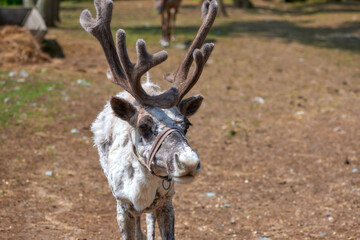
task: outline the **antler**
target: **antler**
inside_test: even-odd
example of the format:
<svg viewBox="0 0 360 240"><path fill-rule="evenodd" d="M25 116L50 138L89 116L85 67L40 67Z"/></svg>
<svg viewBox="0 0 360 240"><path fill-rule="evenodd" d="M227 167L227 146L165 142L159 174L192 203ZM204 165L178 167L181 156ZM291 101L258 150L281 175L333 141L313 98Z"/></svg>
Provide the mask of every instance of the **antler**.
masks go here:
<svg viewBox="0 0 360 240"><path fill-rule="evenodd" d="M84 10L80 17L80 23L85 30L95 36L99 41L103 49L110 67L112 82L122 87L127 91L142 105L164 108L170 108L176 105L191 88L196 82L200 76L203 68L213 48L213 44L205 44L201 51L197 49L202 45L209 30L215 18L217 10L217 4L215 0L210 2L205 2L202 9L204 18L197 35L186 54L182 63L174 76L173 85L166 91L158 95L148 95L141 86L141 76L153 67L161 63L167 59L167 52L161 51L152 55L147 52L145 42L141 39L137 41L136 47L138 60L134 64L129 59L126 47L126 36L125 31L121 29L117 31L116 36L117 42L116 49L112 35L110 25L112 16L113 2L110 0L94 0L97 15L95 19L92 18L91 14L88 10ZM196 66L189 79L186 79L192 61L191 54L195 60Z"/></svg>
<svg viewBox="0 0 360 240"><path fill-rule="evenodd" d="M180 65L175 73L171 73L165 74L164 79L172 83L178 87L179 93L179 99L181 100L196 83L197 82L208 59L215 45L212 43L203 44L207 35L211 28L216 16L218 10L218 6L216 0L208 0L203 2L202 9L202 23L198 31L196 36L185 55ZM195 62L195 68L189 78L187 77L194 58ZM198 49L202 46L201 50Z"/></svg>

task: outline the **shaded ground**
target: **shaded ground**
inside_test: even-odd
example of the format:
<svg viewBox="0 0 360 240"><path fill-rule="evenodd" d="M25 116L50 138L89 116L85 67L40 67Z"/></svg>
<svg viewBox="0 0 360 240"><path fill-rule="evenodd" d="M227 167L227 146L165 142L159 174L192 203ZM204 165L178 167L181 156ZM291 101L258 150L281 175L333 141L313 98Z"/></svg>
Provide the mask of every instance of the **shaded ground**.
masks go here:
<svg viewBox="0 0 360 240"><path fill-rule="evenodd" d="M202 108L192 120L193 126L189 133L192 144L202 159L203 172L197 181L189 185L177 185L174 201L176 216L176 239L256 239L262 237L274 239L360 239L360 53L360 6L355 4L335 5L285 5L266 2L255 2L258 8L248 12L229 9L230 19L218 18L209 37L217 45L201 78L191 93L206 96ZM51 63L17 66L5 63L1 70L0 189L0 239L119 239L120 234L116 222L115 203L99 164L96 150L92 145L89 126L108 98L120 90L105 79L106 61L96 40L79 28L77 20L82 8L94 9L91 3L74 4L68 3L61 8L63 22L58 29L50 29L47 39L56 39L63 49L66 59L53 59ZM142 37L147 41L149 51L154 52L161 49L158 43L160 30L150 2L135 1L131 2L116 2L113 19L114 30L121 26L127 31L130 56L134 57L136 39ZM151 72L152 79L165 87L164 81L157 81L165 72L174 71L185 51L174 46L189 42L194 34L199 23L199 9L193 4L185 3L178 18L178 41L168 50L170 58ZM30 75L19 81L20 69L26 70ZM10 78L9 71L18 71Z"/></svg>

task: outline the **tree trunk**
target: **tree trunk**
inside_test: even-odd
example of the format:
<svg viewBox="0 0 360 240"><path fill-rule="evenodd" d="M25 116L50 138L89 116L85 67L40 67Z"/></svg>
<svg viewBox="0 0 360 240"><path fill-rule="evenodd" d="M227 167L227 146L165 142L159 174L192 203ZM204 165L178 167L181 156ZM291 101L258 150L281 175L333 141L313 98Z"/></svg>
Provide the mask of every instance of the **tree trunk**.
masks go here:
<svg viewBox="0 0 360 240"><path fill-rule="evenodd" d="M60 15L60 1L62 0L56 0L55 3L55 11L56 19L54 19L58 22L61 22Z"/></svg>
<svg viewBox="0 0 360 240"><path fill-rule="evenodd" d="M249 9L247 8L252 8L254 7L251 1L252 0L233 0L234 6L234 7L238 8Z"/></svg>
<svg viewBox="0 0 360 240"><path fill-rule="evenodd" d="M31 8L35 6L34 0L23 0L23 6L27 8Z"/></svg>
<svg viewBox="0 0 360 240"><path fill-rule="evenodd" d="M47 26L55 26L56 21L60 21L59 14L59 8L60 0L38 0L36 5L40 13L44 19Z"/></svg>

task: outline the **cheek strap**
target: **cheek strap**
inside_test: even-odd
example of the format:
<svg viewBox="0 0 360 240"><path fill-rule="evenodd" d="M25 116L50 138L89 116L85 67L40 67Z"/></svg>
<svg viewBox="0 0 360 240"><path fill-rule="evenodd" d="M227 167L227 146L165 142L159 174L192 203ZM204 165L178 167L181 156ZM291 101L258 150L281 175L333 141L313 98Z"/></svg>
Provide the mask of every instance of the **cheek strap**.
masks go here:
<svg viewBox="0 0 360 240"><path fill-rule="evenodd" d="M169 135L173 132L179 130L172 128L167 128L157 136L154 142L150 151L150 153L147 162L147 167L149 170L149 171L153 173L153 172L151 169L151 164L155 156L161 145L164 141L168 135Z"/></svg>

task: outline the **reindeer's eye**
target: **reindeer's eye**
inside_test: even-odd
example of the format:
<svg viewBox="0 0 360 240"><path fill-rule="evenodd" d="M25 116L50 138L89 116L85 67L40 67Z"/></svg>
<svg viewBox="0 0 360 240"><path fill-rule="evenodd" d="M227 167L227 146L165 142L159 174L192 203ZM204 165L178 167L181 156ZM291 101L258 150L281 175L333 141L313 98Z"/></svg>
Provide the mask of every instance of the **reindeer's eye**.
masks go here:
<svg viewBox="0 0 360 240"><path fill-rule="evenodd" d="M186 135L188 130L190 126L192 126L191 122L187 119L185 119L185 127L184 134Z"/></svg>
<svg viewBox="0 0 360 240"><path fill-rule="evenodd" d="M146 131L150 130L150 126L149 125L144 123L145 124L141 124L139 127L140 131L143 132L148 132Z"/></svg>
<svg viewBox="0 0 360 240"><path fill-rule="evenodd" d="M146 139L150 138L150 137L152 133L152 129L150 125L145 123L141 124L139 126L139 131L140 135L141 135Z"/></svg>

